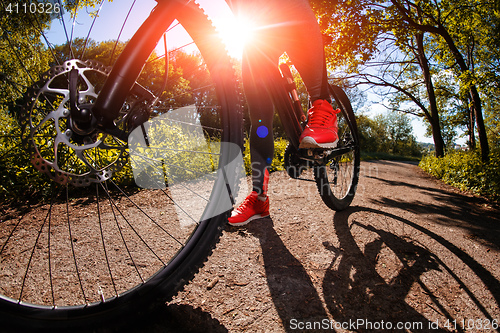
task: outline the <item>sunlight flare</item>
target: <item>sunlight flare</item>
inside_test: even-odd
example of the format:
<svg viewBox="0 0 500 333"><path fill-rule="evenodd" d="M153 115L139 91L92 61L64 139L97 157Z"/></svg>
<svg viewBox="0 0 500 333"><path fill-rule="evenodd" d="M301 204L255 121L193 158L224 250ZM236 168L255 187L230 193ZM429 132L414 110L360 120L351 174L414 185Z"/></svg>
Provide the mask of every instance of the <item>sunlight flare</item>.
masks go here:
<svg viewBox="0 0 500 333"><path fill-rule="evenodd" d="M216 20L214 18L214 23L220 35L220 36L226 47L230 56L236 58L241 59L244 47L246 43L250 43L254 35L255 30L255 26L251 19L241 16L237 17L231 14Z"/></svg>

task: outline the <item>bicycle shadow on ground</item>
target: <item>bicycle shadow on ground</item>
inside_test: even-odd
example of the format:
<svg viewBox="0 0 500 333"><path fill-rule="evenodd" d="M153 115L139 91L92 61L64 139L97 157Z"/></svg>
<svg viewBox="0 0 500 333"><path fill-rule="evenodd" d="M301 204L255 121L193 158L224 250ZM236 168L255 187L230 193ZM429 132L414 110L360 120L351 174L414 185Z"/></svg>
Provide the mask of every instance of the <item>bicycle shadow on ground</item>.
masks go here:
<svg viewBox="0 0 500 333"><path fill-rule="evenodd" d="M314 331L335 331L335 323L328 323L331 318L341 325L336 329L341 331L342 325L349 329L348 324L359 319L364 319L373 323L406 321L421 322L424 328L430 326L427 319L405 303L405 298L411 286L423 272L438 268L437 262L431 253L396 236L371 228L372 232L377 232L382 238L367 244L363 253L359 248L349 230L348 221L349 215L361 209L349 209L341 213L335 213L334 226L341 243L340 247L335 247L328 242L323 243L324 247L336 255L326 272L322 285L324 302L303 265L288 250L273 227L271 219L262 220L249 226L248 230L260 240L267 280L271 295L285 331L290 332L296 331L294 323L300 322L305 324L318 325ZM419 258L418 262L411 267L406 267L397 280L388 286L376 271L374 261L383 241L393 247L397 247L396 251ZM358 326L350 326L356 331L372 331Z"/></svg>
<svg viewBox="0 0 500 333"><path fill-rule="evenodd" d="M460 320L450 307L449 300L442 297L437 289L431 290L425 280L430 278L426 273L436 272L446 274L475 307L482 318L492 321L496 319L483 304L484 300L468 287L469 283L462 280L456 267L451 267L440 258L443 254L420 243L420 238L426 237L452 253L455 259L473 271L491 293L498 304L500 295L499 281L473 258L442 237L402 217L375 209L362 207L352 207L334 214L333 227L339 242L335 245L327 240L322 245L334 255L326 271L320 287L314 285L302 263L291 254L277 233L270 218L249 225L246 229L260 240L267 281L272 299L286 332L298 331L290 325L294 319L304 322L320 322L334 318L327 331L342 331L338 325L348 325L354 321L365 320L352 331L363 332L377 331L377 325L383 323L411 325L405 329L409 332L465 332L464 328L459 326L453 329L443 327L445 320L451 322ZM403 228L415 230L413 234L407 235L389 231L371 222L379 218L384 218L404 226ZM399 263L399 267L390 278L380 272L387 258L383 251L391 251ZM440 325L430 318L434 311L441 318ZM386 326L382 331L393 332L404 331L393 327ZM366 214L368 220L353 218L356 213ZM434 279L433 284L439 287L440 281ZM359 236L363 233L371 235L369 237Z"/></svg>
<svg viewBox="0 0 500 333"><path fill-rule="evenodd" d="M328 317L318 293L303 265L291 254L274 228L272 218L265 218L248 225L247 230L249 232L259 239L261 247L266 274L267 281L270 291L271 297L286 332L298 331L290 325L292 320L320 321Z"/></svg>
<svg viewBox="0 0 500 333"><path fill-rule="evenodd" d="M333 252L334 258L324 277L323 284L326 305L336 321L344 323L361 320L366 322L356 327L361 331L370 331L369 322L375 325L383 323L396 323L401 322L414 323L415 327L429 328L430 322L423 315L407 304L405 300L411 288L424 272L440 269L437 258L426 249L396 235L356 221L349 223L349 217L354 213L362 211L374 214L384 214L383 212L359 207L352 207L344 211L334 213L334 227L340 243L338 247L326 242L322 245L327 249ZM384 246L391 248L403 265L397 276L388 281L377 272L377 264L378 258ZM354 225L374 234L366 243L360 245L351 232Z"/></svg>
<svg viewBox="0 0 500 333"><path fill-rule="evenodd" d="M429 289L422 275L433 270L447 274L463 292L478 310L482 317L491 321L495 320L480 300L454 270L441 260L438 253L434 253L420 242L420 238L427 237L449 251L466 266L470 268L484 284L499 304L500 291L499 282L492 274L469 255L442 237L426 229L415 223L396 215L371 208L351 207L344 211L335 213L334 218L334 227L340 243L337 247L325 241L324 247L336 254L324 278L322 287L327 308L336 321L345 322L351 320L364 319L374 324L399 322L413 325L409 332L417 331L448 332L442 325L446 320L450 322L462 320L449 311L451 305L435 292ZM389 279L378 273L384 264L382 250L390 250L400 262L400 270ZM413 228L418 233L410 236L400 235L376 227L374 221L379 217L401 224L407 229ZM428 319L420 310L426 307L430 308L442 317L440 328L434 327L435 322ZM426 304L409 304L408 298L415 297L414 293L422 293L416 300L426 299ZM356 213L368 214L369 218L364 224L363 219L351 218ZM363 234L372 234L363 245L359 240ZM364 326L357 331L372 331ZM455 331L464 332L463 327L457 327ZM434 285L442 282L433 280ZM415 292L415 284L420 291ZM420 306L419 310L414 309Z"/></svg>
<svg viewBox="0 0 500 333"><path fill-rule="evenodd" d="M394 187L394 188L401 187L419 191L431 197L436 203L423 202L416 200L410 202L404 201L399 201L392 198L384 197L370 200L375 204L403 209L418 214L434 215L433 221L448 226L456 226L468 230L471 237L480 239L485 243L500 249L500 215L494 215L499 213L498 208L492 208L489 216L486 210L478 210L477 206L489 206L491 203L484 199L484 198L456 193L441 189L412 184L402 181L396 181L370 176L372 178Z"/></svg>

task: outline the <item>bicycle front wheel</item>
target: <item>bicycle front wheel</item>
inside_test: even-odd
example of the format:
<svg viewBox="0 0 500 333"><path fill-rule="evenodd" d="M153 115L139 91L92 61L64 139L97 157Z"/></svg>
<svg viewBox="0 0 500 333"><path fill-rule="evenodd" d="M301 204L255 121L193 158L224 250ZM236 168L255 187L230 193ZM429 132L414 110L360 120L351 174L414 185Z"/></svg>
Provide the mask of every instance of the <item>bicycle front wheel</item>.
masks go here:
<svg viewBox="0 0 500 333"><path fill-rule="evenodd" d="M54 57L50 63L57 63L27 90L25 103L16 109L19 126L13 122L10 140L2 148L2 156L11 156L10 164L16 174L12 179L2 178L2 209L4 213L0 225L0 314L3 325L28 328L48 328L52 330L102 326L136 314L169 299L190 280L210 254L219 238L237 192L238 171L241 166L242 122L236 79L224 46L202 10L192 1L170 1L174 20L166 23L168 42L170 34L189 35L188 50L177 47L160 54L153 50L114 122L118 130L116 135L100 131L98 125L91 131L80 126L85 107L95 102L112 70L98 62L107 49L101 44L81 40L69 41L64 46L41 50ZM13 45L11 60L17 59L20 48ZM74 109L81 111L80 118L75 118ZM19 145L25 148L24 154L18 154ZM120 50L122 45L118 43L113 49Z"/></svg>
<svg viewBox="0 0 500 333"><path fill-rule="evenodd" d="M360 156L360 147L356 121L355 116L348 98L344 91L339 87L330 85L330 93L335 107L339 108L341 112L337 114L338 126L338 135L339 139L337 148L331 152L329 152L325 158L326 163L314 166L314 176L321 198L328 207L334 210L339 211L347 208L351 203L355 194L359 178Z"/></svg>

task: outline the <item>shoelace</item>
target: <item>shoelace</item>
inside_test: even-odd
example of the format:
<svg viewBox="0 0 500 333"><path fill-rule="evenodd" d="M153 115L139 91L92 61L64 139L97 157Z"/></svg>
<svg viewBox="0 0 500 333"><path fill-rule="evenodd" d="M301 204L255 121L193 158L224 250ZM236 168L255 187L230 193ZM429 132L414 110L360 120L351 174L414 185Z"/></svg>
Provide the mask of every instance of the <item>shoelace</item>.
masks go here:
<svg viewBox="0 0 500 333"><path fill-rule="evenodd" d="M247 197L237 209L238 212L242 212L248 208L250 205L250 207L254 205L256 198L257 200L257 196L251 195Z"/></svg>
<svg viewBox="0 0 500 333"><path fill-rule="evenodd" d="M309 113L309 117L308 124L310 126L324 126L329 122L332 115L330 112L319 109L315 107L314 106Z"/></svg>

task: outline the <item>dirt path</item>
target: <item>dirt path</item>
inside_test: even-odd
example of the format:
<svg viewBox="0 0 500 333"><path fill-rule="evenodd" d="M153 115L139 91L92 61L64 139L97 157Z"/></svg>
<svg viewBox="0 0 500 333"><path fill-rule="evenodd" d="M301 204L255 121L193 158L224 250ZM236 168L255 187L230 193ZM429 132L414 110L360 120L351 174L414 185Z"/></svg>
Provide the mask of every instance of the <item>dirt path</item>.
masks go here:
<svg viewBox="0 0 500 333"><path fill-rule="evenodd" d="M199 274L172 302L133 329L138 332L225 332L296 332L302 328L338 332L393 332L500 332L500 210L488 206L484 201L458 192L427 176L414 164L379 161L362 163L360 185L351 209L338 213L328 210L317 194L314 184L290 180L283 172L270 175L271 218L257 221L245 228L224 231L220 244Z"/></svg>

